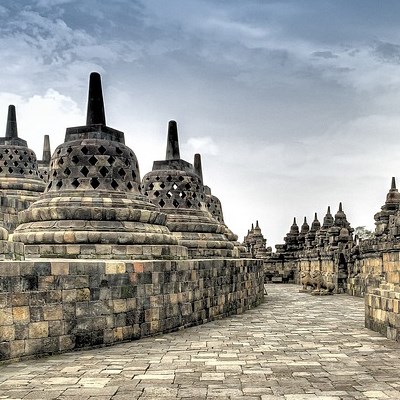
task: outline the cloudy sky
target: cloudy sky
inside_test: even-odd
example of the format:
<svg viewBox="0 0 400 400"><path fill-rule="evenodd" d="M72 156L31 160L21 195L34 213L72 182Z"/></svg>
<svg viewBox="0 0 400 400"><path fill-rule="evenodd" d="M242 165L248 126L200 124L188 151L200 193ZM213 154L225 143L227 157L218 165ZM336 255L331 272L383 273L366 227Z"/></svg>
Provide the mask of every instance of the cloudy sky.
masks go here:
<svg viewBox="0 0 400 400"><path fill-rule="evenodd" d="M43 135L50 134L52 150L64 140L65 127L81 125L85 120L87 82L90 71L99 71L102 75L108 126L125 131L127 145L134 150L139 160L142 176L151 169L152 161L164 158L167 122L172 118L178 121L182 158L192 162L194 152L202 153L204 181L222 202L227 225L242 237L257 218L269 244L280 243L291 224L293 216L312 218L314 211L322 218L329 204L335 213L341 200L351 225L373 227L373 215L380 209L390 185L391 176L400 176L400 2L396 0L205 0L2 0L0 7L0 127L5 125L8 104L16 104L20 136L41 156Z"/></svg>

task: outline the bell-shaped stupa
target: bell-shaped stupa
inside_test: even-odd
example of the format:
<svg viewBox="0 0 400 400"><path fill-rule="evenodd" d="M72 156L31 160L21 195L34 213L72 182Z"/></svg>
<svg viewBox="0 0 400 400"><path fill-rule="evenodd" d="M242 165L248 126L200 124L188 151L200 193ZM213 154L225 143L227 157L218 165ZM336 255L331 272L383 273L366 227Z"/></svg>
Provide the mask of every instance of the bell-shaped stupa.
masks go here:
<svg viewBox="0 0 400 400"><path fill-rule="evenodd" d="M225 235L226 227L216 219L212 217L206 206L207 196L202 182L202 178L195 170L192 164L180 158L179 144L177 126L176 121L169 121L166 160L153 162L153 170L144 176L142 182L142 192L155 204L160 207L168 215L167 226L182 245L188 247L189 257L194 258L229 257L238 257L238 252L234 245Z"/></svg>
<svg viewBox="0 0 400 400"><path fill-rule="evenodd" d="M15 106L11 104L8 109L8 113L5 137L0 137L0 201L1 205L0 212L0 218L3 227L12 233L18 224L18 212L27 209L32 203L38 199L40 194L45 190L45 184L41 178L38 169L38 165L35 153L27 147L27 141L18 137L18 133Z"/></svg>
<svg viewBox="0 0 400 400"><path fill-rule="evenodd" d="M45 192L38 201L31 205L29 209L20 214L20 224L15 232L14 239L25 243L26 255L33 257L139 259L183 258L187 256L187 249L177 245L177 240L166 226L166 214L139 192L140 178L138 162L133 151L124 144L124 133L109 127L106 124L100 74L93 72L90 76L86 126L67 128L64 143L57 147L51 159L49 179Z"/></svg>

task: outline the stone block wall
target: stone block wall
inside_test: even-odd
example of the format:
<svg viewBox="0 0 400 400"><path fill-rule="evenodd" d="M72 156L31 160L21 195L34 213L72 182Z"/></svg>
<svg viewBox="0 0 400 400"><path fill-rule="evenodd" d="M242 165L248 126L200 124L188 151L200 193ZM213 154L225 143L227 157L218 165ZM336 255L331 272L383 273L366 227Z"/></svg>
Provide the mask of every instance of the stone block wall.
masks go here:
<svg viewBox="0 0 400 400"><path fill-rule="evenodd" d="M362 297L367 293L367 288L375 288L379 286L384 276L383 260L382 253L378 252L369 252L361 255L354 263L354 271L353 275L349 277L347 288L348 293L353 296Z"/></svg>
<svg viewBox="0 0 400 400"><path fill-rule="evenodd" d="M62 352L75 349L106 345L171 331L181 328L199 324L236 313L240 313L261 303L263 298L263 280L262 261L249 259L158 261L111 261L73 260L0 262L0 361Z"/></svg>
<svg viewBox="0 0 400 400"><path fill-rule="evenodd" d="M366 327L373 330L381 333L390 339L400 341L400 263L400 250L395 248L382 251L380 261L378 256L364 260L364 264L368 267L367 271L373 272L374 285L370 284L367 288L365 298L365 321Z"/></svg>

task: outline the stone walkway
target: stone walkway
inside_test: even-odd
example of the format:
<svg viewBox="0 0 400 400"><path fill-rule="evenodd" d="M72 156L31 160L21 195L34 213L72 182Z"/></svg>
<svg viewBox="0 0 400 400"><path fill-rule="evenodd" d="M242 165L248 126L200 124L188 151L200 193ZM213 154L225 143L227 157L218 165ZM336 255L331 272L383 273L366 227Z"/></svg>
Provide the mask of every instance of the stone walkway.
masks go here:
<svg viewBox="0 0 400 400"><path fill-rule="evenodd" d="M301 400L378 399L400 399L400 344L390 341L363 327L364 300L343 295L316 297L300 293L297 285L267 285L269 295L263 305L242 315L165 335L101 349L77 352L35 360L0 366L0 399L49 399L78 400L191 399Z"/></svg>

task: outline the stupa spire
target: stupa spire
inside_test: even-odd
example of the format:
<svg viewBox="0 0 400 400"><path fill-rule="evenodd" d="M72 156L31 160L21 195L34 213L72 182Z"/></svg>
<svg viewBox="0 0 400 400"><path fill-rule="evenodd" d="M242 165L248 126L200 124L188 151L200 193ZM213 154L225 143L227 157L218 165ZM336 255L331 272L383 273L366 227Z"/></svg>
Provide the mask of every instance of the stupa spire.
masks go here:
<svg viewBox="0 0 400 400"><path fill-rule="evenodd" d="M90 73L89 86L88 98L87 111L87 118L86 125L96 125L100 124L102 125L106 125L104 106L102 88L100 73L94 72Z"/></svg>
<svg viewBox="0 0 400 400"><path fill-rule="evenodd" d="M202 165L201 159L201 155L198 153L197 152L194 156L194 169L196 174L200 177L201 181L202 182L203 182Z"/></svg>
<svg viewBox="0 0 400 400"><path fill-rule="evenodd" d="M42 162L50 163L51 157L50 142L49 135L44 135L43 153L42 158Z"/></svg>
<svg viewBox="0 0 400 400"><path fill-rule="evenodd" d="M166 160L173 160L180 159L179 143L178 136L177 125L176 121L171 120L170 122L169 120L168 130L167 143L166 156Z"/></svg>
<svg viewBox="0 0 400 400"><path fill-rule="evenodd" d="M395 177L392 177L391 185L391 189L396 189L396 182Z"/></svg>
<svg viewBox="0 0 400 400"><path fill-rule="evenodd" d="M343 212L342 206L342 202L340 202L339 205L339 212Z"/></svg>
<svg viewBox="0 0 400 400"><path fill-rule="evenodd" d="M16 113L15 106L13 105L9 105L8 110L7 122L6 129L6 133L5 137L8 138L18 138L17 124L16 117Z"/></svg>

